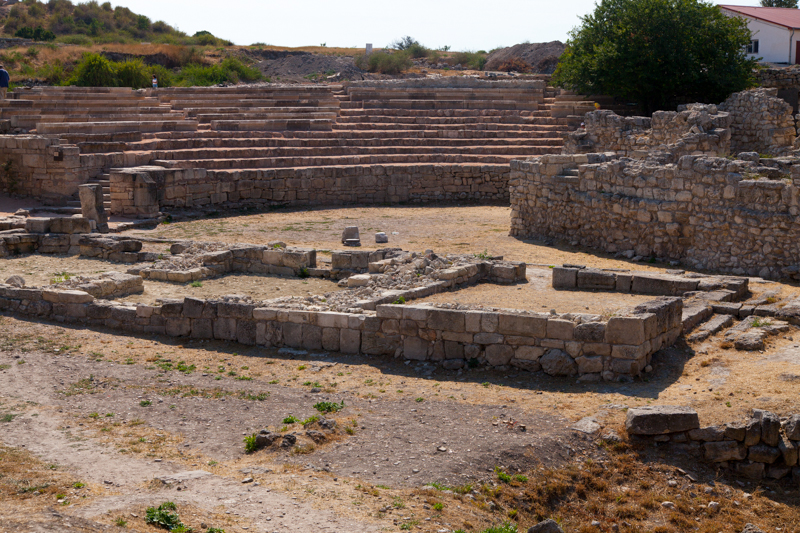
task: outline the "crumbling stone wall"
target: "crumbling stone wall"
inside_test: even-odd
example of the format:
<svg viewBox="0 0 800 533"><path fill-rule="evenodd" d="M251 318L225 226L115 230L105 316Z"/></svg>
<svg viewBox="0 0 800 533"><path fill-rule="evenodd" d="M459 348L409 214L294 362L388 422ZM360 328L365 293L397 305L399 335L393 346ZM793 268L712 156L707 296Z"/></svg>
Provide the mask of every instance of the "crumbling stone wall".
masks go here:
<svg viewBox="0 0 800 533"><path fill-rule="evenodd" d="M733 119L731 127L731 153L754 152L775 155L785 155L791 152L796 135L795 125L791 105L777 97L777 89L767 89L761 88L732 94L726 101L719 105L719 109L730 114Z"/></svg>
<svg viewBox="0 0 800 533"><path fill-rule="evenodd" d="M677 260L691 267L776 279L797 271L800 260L800 244L796 236L800 233L798 188L800 184L800 167L778 160L743 161L701 156L682 156L676 164L620 159L614 154L580 154L576 155L546 155L527 161L512 161L511 193L512 219L511 235L523 238L543 236L567 240L609 252L627 252L645 257L653 256L667 260Z"/></svg>
<svg viewBox="0 0 800 533"><path fill-rule="evenodd" d="M245 299L204 300L192 298L165 301L159 305L130 304L96 299L89 293L78 290L20 288L0 284L0 310L62 322L92 326L102 326L127 332L234 341L242 344L336 351L355 354L399 356L409 359L440 362L448 369L460 368L470 361L501 367L513 366L530 371L543 371L554 376L580 376L583 381L628 380L645 370L655 351L674 342L681 332L682 301L678 298L661 299L639 307L633 313L604 321L597 315L557 315L507 310L463 310L407 305L378 305L376 312L344 313L264 307Z"/></svg>
<svg viewBox="0 0 800 533"><path fill-rule="evenodd" d="M730 126L732 119L727 113L720 112L715 105L691 104L679 107L677 111L657 111L650 117L621 117L609 110L600 110L587 113L584 120L585 129L566 134L563 154L611 152L624 156L645 158L650 150L657 150L671 154L675 158L688 154L727 155L730 151Z"/></svg>
<svg viewBox="0 0 800 533"><path fill-rule="evenodd" d="M122 158L98 158L92 154L82 155L76 145L62 144L60 139L34 135L19 135L17 136L0 136L0 192L32 196L40 199L47 205L62 205L67 199L71 199L78 191L78 186L101 173L101 169L112 163L122 164Z"/></svg>
<svg viewBox="0 0 800 533"><path fill-rule="evenodd" d="M800 449L800 414L781 417L769 411L753 409L748 420L710 426L701 428L697 412L690 408L679 406L649 406L628 410L625 429L635 439L650 440L661 446L667 446L673 451L695 456L728 469L739 475L753 480L793 478L795 482L800 482L800 467L797 462Z"/></svg>
<svg viewBox="0 0 800 533"><path fill-rule="evenodd" d="M112 214L125 214L149 218L168 208L186 208L216 205L233 207L275 205L318 205L371 204L467 200L507 204L510 169L507 165L472 165L420 164L409 166L373 165L342 167L309 167L301 170L285 169L244 170L236 173L208 171L204 169L165 169L161 167L137 167L111 172Z"/></svg>

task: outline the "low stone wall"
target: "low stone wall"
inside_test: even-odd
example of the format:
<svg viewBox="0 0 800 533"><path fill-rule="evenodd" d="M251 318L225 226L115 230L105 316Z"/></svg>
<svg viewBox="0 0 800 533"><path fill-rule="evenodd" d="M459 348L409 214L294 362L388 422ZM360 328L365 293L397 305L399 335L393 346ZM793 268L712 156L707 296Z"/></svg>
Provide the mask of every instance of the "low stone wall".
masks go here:
<svg viewBox="0 0 800 533"><path fill-rule="evenodd" d="M696 269L708 269L740 275L746 274L775 279L797 274L800 261L800 245L796 237L800 232L797 216L800 212L800 168L790 160L735 161L722 158L684 156L675 164L619 159L613 154L584 154L580 155L545 155L526 161L512 161L511 197L512 213L511 235L521 238L536 237L556 238L603 250L678 261Z"/></svg>
<svg viewBox="0 0 800 533"><path fill-rule="evenodd" d="M279 205L319 205L423 203L438 201L475 201L507 204L510 169L507 165L470 165L420 164L416 165L372 165L344 167L309 167L301 169L272 169L228 172L208 171L204 169L167 169L160 167L141 167L113 170L111 174L111 213L151 218L161 210L210 206L231 207Z"/></svg>
<svg viewBox="0 0 800 533"><path fill-rule="evenodd" d="M584 120L584 129L566 134L563 153L570 154L600 152L612 152L624 156L643 158L652 150L667 152L675 158L688 154L727 155L730 150L730 125L733 119L728 113L720 112L715 105L690 104L678 108L678 112L666 111L656 111L651 117L622 117L609 110L600 110L586 113Z"/></svg>
<svg viewBox="0 0 800 533"><path fill-rule="evenodd" d="M107 158L97 158L90 155L81 156L78 146L63 144L57 138L33 135L8 136L4 135L0 137L0 192L8 194L17 194L39 198L46 205L62 205L77 193L79 185L100 174Z"/></svg>
<svg viewBox="0 0 800 533"><path fill-rule="evenodd" d="M696 412L690 408L677 406L654 406L631 409L627 412L626 431L637 438L651 440L659 445L668 446L674 451L696 456L700 459L717 464L747 478L757 480L765 478L777 480L792 477L796 482L800 482L800 468L798 464L798 453L800 449L800 414L781 418L770 412L753 408L750 420L700 428L699 418Z"/></svg>
<svg viewBox="0 0 800 533"><path fill-rule="evenodd" d="M791 105L777 97L777 89L762 89L733 93L726 101L719 105L719 109L728 113L733 117L731 140L731 153L750 152L777 155L784 155L790 153L797 134Z"/></svg>
<svg viewBox="0 0 800 533"><path fill-rule="evenodd" d="M128 332L233 341L243 344L323 350L369 355L384 355L439 362L449 369L459 368L467 364L485 364L502 367L509 365L532 371L542 370L554 376L579 376L583 381L628 380L646 370L655 351L674 342L680 333L682 302L676 298L663 298L640 306L629 316L612 317L606 321L595 315L552 315L505 310L460 310L408 305L378 305L376 312L342 313L260 307L251 301L234 299L204 300L190 298L166 301L159 305L134 305L96 299L86 291L18 288L0 284L0 309L61 322L91 326L103 326Z"/></svg>

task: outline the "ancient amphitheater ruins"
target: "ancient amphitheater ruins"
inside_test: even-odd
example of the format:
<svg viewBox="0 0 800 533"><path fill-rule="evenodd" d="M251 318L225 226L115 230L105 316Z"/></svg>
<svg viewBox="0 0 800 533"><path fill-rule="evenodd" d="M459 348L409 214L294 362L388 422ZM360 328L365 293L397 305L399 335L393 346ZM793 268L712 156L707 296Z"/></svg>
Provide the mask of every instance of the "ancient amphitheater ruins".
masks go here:
<svg viewBox="0 0 800 533"><path fill-rule="evenodd" d="M151 335L230 342L245 345L403 358L458 372L478 367L546 373L559 379L619 387L648 377L654 365L678 340L701 341L724 330L725 341L739 351L763 350L767 340L800 325L800 298L751 297L752 280L800 280L800 171L792 106L776 96L785 78L762 78L764 87L735 94L717 105L693 104L647 117L618 115L608 99L588 99L549 87L545 79L499 80L460 78L357 82L334 85L145 89L34 88L16 91L0 105L0 192L30 199L39 205L0 220L0 259L30 254L93 258L105 271L33 287L16 275L0 284L0 310L11 315L86 328L102 327L124 335ZM513 257L393 248L390 235L375 235L382 247L358 248L370 236L348 227L340 248L321 261L321 250L288 245L276 234L265 244L173 240L160 252L142 235L125 235L129 229L154 227L173 217L283 207L425 205L446 202L511 206L508 230L513 237L560 242L631 260L630 270L571 264L543 266L553 290L646 296L636 305L603 312L559 313L557 295L550 311L434 303L425 299L481 283L507 285L525 282L532 266ZM690 451L752 479L800 477L797 455L800 422L795 419L782 430L771 413L758 412L749 424L700 429L696 413L682 408L629 411L628 434L678 446L698 442ZM328 294L262 300L246 294L209 298L184 297L133 302L126 298L160 284L186 285L236 273L326 279L341 289ZM659 272L635 268L639 260L671 265Z"/></svg>
<svg viewBox="0 0 800 533"><path fill-rule="evenodd" d="M653 354L698 326L707 335L740 320L745 326L731 330L738 347L759 346L782 325L751 329L750 316L774 316L795 323L800 304L744 306L750 275L771 279L800 277L797 223L800 170L791 156L795 135L791 108L768 88L739 93L718 106L697 104L647 117L623 117L567 92L560 96L542 80L489 81L465 78L355 83L339 86L287 86L140 90L118 89L40 88L18 91L0 106L5 135L0 138L5 192L40 199L52 217L24 211L0 221L0 257L24 253L69 254L102 259L116 272L44 288L1 286L0 307L16 313L137 332L237 341L244 344L299 347L437 361L452 370L468 364L506 365L593 381L630 379L649 371ZM438 308L412 301L479 282L514 283L526 278L525 262L388 248L373 251L345 250L333 252L329 267L318 266L315 251L282 244L221 246L187 241L173 244L170 257L142 251L143 242L123 235L126 228L157 223L174 211L276 206L373 205L443 201L511 204L510 234L521 237L550 237L610 252L674 262L676 269L665 274L602 271L572 264L552 269L554 288L649 294L658 299L609 316L531 312L524 310ZM313 276L341 281L348 290L328 299L255 302L250 298L216 301L188 299L133 306L114 298L143 290L143 282L188 283L230 272ZM108 233L108 215L136 218ZM678 265L725 274L721 276L677 270Z"/></svg>

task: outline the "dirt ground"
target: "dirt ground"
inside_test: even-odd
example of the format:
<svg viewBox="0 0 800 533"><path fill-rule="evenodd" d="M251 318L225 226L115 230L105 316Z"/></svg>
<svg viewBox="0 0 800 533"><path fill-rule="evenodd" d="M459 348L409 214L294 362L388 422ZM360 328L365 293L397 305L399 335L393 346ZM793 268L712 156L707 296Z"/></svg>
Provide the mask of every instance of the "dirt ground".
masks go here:
<svg viewBox="0 0 800 533"><path fill-rule="evenodd" d="M412 251L431 249L438 253L486 253L512 260L525 261L532 265L550 266L565 263L585 264L601 268L624 268L659 271L675 267L616 259L612 255L572 246L518 239L508 235L511 208L500 206L446 206L407 207L403 206L290 209L277 209L266 212L214 218L205 217L201 219L160 225L157 229L127 232L131 235L179 240L186 239L263 244L280 239L290 245L314 247L319 251L342 249L341 234L346 226L360 226L362 249L374 250L390 246ZM386 231L390 240L388 245L374 243L374 232Z"/></svg>
<svg viewBox="0 0 800 533"><path fill-rule="evenodd" d="M723 333L689 346L684 341L655 355L653 372L630 384L583 383L526 372L477 369L447 371L429 364L384 357L362 357L153 336L122 336L102 328L89 330L0 316L0 531L159 531L144 522L146 508L172 500L183 523L201 532L212 526L230 532L382 531L471 532L510 521L522 531L544 518L557 518L566 531L740 532L745 522L757 523L764 531L800 531L800 492L791 483L753 482L733 478L726 472L634 442L615 443L628 408L653 404L690 405L699 412L702 425L745 419L753 407L785 415L800 412L800 333L794 330L769 340L764 352L740 352L723 347ZM495 254L529 262L529 283L504 287L486 284L434 297L439 301L591 312L637 304L639 296L550 290L547 266L564 262L642 270L663 270L668 266L629 262L575 248L520 241L507 236L507 207L401 207L284 211L166 224L138 236L259 243L277 240L324 250L338 249L343 226L360 225L365 249L377 248L367 237L379 229L390 234L392 247ZM342 431L316 446L274 447L247 455L242 439L262 429L302 437L306 430L286 417L309 418L318 402L335 402L344 408L329 415ZM314 291L321 281L226 275L196 288L166 283L149 284L145 297L159 285L163 297L199 291L200 296L258 291ZM39 256L0 261L0 278L13 269L42 282L63 268ZM59 263L76 274L109 270L106 262ZM569 428L587 415L599 421L603 429L591 436ZM754 292L797 293L796 286L753 282ZM722 511L714 516L703 508L711 501L722 501ZM672 512L660 506L663 501L677 502Z"/></svg>
<svg viewBox="0 0 800 533"><path fill-rule="evenodd" d="M416 301L428 303L456 303L465 305L519 309L525 309L543 312L554 310L560 313L588 313L609 316L647 301L652 300L652 296L594 291L558 291L553 288L550 268L532 267L527 270L527 283L519 283L512 285L499 285L491 283L483 283L450 292L441 293Z"/></svg>

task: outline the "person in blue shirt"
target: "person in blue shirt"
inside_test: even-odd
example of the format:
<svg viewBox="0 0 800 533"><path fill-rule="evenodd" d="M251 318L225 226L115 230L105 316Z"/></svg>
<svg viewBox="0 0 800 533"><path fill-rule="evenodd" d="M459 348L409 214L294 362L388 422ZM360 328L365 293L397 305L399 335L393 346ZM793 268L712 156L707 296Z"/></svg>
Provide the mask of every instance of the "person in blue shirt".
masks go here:
<svg viewBox="0 0 800 533"><path fill-rule="evenodd" d="M4 100L6 97L8 88L9 88L10 77L9 73L5 69L3 65L0 65L0 99Z"/></svg>

